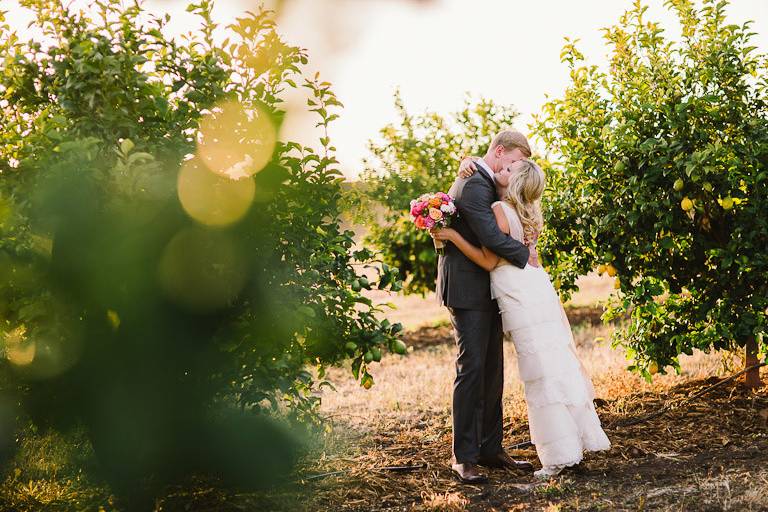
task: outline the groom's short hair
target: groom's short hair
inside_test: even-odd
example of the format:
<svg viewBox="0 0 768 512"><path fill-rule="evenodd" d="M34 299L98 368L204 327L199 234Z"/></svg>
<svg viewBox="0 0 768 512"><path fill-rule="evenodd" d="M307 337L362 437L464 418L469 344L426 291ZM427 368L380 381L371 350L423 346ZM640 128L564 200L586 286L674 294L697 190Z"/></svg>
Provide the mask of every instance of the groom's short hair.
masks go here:
<svg viewBox="0 0 768 512"><path fill-rule="evenodd" d="M494 138L491 145L491 149L493 149L500 145L503 146L506 151L510 151L516 148L520 149L522 151L526 158L530 157L532 153L526 137L521 132L513 130L505 130L498 133Z"/></svg>

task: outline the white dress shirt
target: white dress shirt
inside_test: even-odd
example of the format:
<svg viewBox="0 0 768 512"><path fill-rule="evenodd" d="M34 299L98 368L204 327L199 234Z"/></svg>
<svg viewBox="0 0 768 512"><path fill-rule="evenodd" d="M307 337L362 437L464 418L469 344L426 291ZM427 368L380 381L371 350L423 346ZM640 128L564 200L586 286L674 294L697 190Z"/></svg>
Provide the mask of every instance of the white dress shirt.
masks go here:
<svg viewBox="0 0 768 512"><path fill-rule="evenodd" d="M495 174L484 160L483 158L480 158L474 161L479 165L479 167L482 169L489 175L494 182L495 184Z"/></svg>

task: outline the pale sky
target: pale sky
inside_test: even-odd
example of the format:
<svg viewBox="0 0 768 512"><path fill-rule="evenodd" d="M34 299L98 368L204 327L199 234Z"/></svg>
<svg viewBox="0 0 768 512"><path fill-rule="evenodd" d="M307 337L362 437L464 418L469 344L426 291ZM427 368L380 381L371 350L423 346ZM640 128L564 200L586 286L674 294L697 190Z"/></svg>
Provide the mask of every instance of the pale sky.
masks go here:
<svg viewBox="0 0 768 512"><path fill-rule="evenodd" d="M333 83L335 91L345 107L331 133L344 174L352 178L361 170L368 140L377 136L378 129L395 119L392 97L396 88L400 88L405 104L412 113L428 109L446 114L461 107L466 93L513 105L522 113L516 127L527 133L531 115L539 111L546 94L559 95L568 84L567 69L558 59L565 37L580 39L579 47L591 63L605 65L607 52L600 29L615 23L632 2L628 0L283 0L278 26L287 41L309 49L311 71L319 70L324 78ZM728 12L730 21L736 23L754 19L755 45L768 52L768 0L732 0ZM152 12L171 12L173 32L184 32L193 26L194 20L184 9L188 2L181 0L147 0L146 5ZM248 0L217 0L213 16L224 25L247 9L255 10L261 2ZM290 113L282 137L309 142L310 120ZM649 19L660 21L671 35L679 31L672 15L663 8L663 0L647 0ZM10 10L11 23L21 25L27 18L19 11L15 0L0 0L0 10Z"/></svg>

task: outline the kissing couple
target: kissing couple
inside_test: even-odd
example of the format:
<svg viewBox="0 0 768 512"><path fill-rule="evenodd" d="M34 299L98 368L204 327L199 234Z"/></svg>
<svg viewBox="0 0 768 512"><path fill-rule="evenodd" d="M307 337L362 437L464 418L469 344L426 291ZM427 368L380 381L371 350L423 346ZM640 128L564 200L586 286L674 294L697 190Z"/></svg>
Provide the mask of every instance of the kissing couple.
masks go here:
<svg viewBox="0 0 768 512"><path fill-rule="evenodd" d="M438 262L437 297L449 310L458 351L452 405L452 470L462 483L482 483L488 479L478 466L532 470L531 462L513 460L503 449L503 338L510 339L515 347L520 378L524 384L530 434L542 467L533 474L539 478L548 478L581 461L584 451L608 450L610 444L594 408L594 391L591 381L577 355L570 326L563 307L546 271L539 265L536 244L543 227L541 199L545 186L544 172L530 158L530 147L523 133L507 130L496 135L484 157L465 158L461 163L458 177L448 193L454 198L459 215L450 228L430 230L434 239L448 242Z"/></svg>

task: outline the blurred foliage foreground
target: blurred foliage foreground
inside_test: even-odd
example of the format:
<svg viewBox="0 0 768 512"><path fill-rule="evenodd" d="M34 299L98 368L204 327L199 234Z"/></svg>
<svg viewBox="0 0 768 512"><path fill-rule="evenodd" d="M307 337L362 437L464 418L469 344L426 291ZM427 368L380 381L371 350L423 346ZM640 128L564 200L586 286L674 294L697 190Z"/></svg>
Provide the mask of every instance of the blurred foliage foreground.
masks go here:
<svg viewBox="0 0 768 512"><path fill-rule="evenodd" d="M367 389L374 381L367 368L381 358L382 348L403 353L400 327L379 319L371 301L361 295L362 269L372 265L380 278L362 287L399 287L396 269L378 265L368 250L352 252L352 233L339 228L340 175L326 128L340 106L327 83L302 75L306 52L281 41L270 12L249 13L227 29L222 43L206 0L187 8L202 18L201 28L176 41L163 35L169 17L155 18L137 4L124 9L118 1L96 2L90 12L72 12L57 2L25 0L20 3L35 13L33 40L21 39L0 16L0 336L3 357L0 363L0 439L4 459L13 454L15 420L30 419L43 428L85 427L106 478L117 494L144 509L162 485L194 472L211 473L229 484L251 487L268 485L287 473L301 450L300 432L287 426L316 419L317 387L324 384L324 367L351 359L354 377ZM279 140L282 95L291 88L306 91L308 109L317 116L317 147ZM273 411L286 411L292 422L271 420Z"/></svg>

